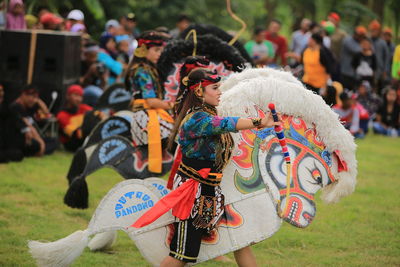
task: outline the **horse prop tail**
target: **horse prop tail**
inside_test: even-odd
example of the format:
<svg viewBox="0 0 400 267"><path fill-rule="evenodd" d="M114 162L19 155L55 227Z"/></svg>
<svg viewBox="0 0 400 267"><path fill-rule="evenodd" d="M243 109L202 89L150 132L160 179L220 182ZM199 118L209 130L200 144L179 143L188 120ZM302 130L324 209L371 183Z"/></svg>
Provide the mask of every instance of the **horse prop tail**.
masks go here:
<svg viewBox="0 0 400 267"><path fill-rule="evenodd" d="M79 256L80 256L84 249L88 245L89 239L89 233L88 229L83 231L77 231L66 237L57 241L48 243L36 241L29 241L28 243L29 251L39 266L48 267L61 267L68 266Z"/></svg>
<svg viewBox="0 0 400 267"><path fill-rule="evenodd" d="M152 249L160 253L157 257L147 255L146 253L153 253L141 244L140 240L154 239L154 237L166 236L167 232L167 226L175 221L173 217L170 213L164 215L153 224L140 229L127 228L131 224L139 218L161 198L170 192L166 188L166 181L154 177L143 180L132 179L121 182L112 188L102 200L98 206L86 230L81 231L77 231L66 237L53 242L28 241L29 251L39 266L52 267L65 267L70 265L75 259L81 255L87 245L92 250L98 250L110 247L115 240L116 230L123 230L136 242L138 247L141 252L145 252L145 258L155 265L159 264L164 256L168 255L169 248L163 242L153 242ZM92 239L89 238L94 235Z"/></svg>

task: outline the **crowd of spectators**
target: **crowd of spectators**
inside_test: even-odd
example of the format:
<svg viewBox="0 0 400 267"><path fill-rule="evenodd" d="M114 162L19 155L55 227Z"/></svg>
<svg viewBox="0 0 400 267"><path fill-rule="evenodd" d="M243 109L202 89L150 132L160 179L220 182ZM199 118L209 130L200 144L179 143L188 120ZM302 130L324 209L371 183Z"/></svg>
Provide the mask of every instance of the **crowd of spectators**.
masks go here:
<svg viewBox="0 0 400 267"><path fill-rule="evenodd" d="M376 20L371 21L367 27L359 25L351 32L344 31L340 26L341 18L339 14L332 12L327 16L326 20L319 23L304 18L295 32L288 38L281 34L282 23L275 19L271 20L266 28L256 27L252 40L245 42L244 47L257 66L265 66L290 70L302 81L307 88L322 96L328 105L338 114L344 125L356 138L363 138L371 129L374 133L396 137L400 135L400 45L395 46L391 29L383 26ZM53 152L58 146L58 141L43 136L40 130L41 121L52 116L58 120L60 128L60 141L67 150L74 151L82 144L80 127L84 114L92 109L107 87L118 82L123 82L124 74L138 44L136 39L140 33L135 13L129 13L117 19L108 20L99 39L94 41L87 31L84 12L76 9L66 12L64 17L52 13L46 8L41 8L34 14L26 14L22 0L10 0L6 19L6 28L11 30L26 29L38 29L75 32L81 35L81 75L78 83L68 88L64 106L58 114L52 115L38 96L38 88L32 85L25 86L19 97L9 106L3 106L4 90L0 84L0 162L11 160L20 160L25 156L39 156ZM156 29L170 38L175 38L193 22L187 15L182 15L177 19L176 28L169 30L164 26Z"/></svg>
<svg viewBox="0 0 400 267"><path fill-rule="evenodd" d="M280 33L282 24L279 20L271 20L266 30L255 28L253 40L248 41L245 45L247 51L257 65L290 69L304 84L309 89L322 96L327 103L338 114L344 125L356 138L363 138L371 128L374 133L396 137L400 135L399 105L400 101L400 45L396 46L393 42L393 34L391 29L383 26L376 20L371 21L366 27L362 25L356 26L353 31L348 33L341 28L339 14L333 12L328 15L326 20L319 23L313 22L305 17L301 22L299 28L292 33L290 45L288 39Z"/></svg>

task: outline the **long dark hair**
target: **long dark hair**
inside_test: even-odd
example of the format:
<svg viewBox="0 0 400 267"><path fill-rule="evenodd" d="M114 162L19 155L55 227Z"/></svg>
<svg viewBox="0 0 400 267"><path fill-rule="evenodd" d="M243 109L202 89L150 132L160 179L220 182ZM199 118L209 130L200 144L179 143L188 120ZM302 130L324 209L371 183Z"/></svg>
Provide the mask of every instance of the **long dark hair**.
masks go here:
<svg viewBox="0 0 400 267"><path fill-rule="evenodd" d="M174 114L176 116L180 113L180 109L178 109L180 106L181 101L186 97L186 93L189 91L187 85L188 87L188 81L182 82L183 79L187 80L188 78L189 73L193 70L197 68L205 68L209 65L210 61L206 58L202 56L190 56L185 59L185 60L182 66L181 67L179 75L179 90L176 99Z"/></svg>
<svg viewBox="0 0 400 267"><path fill-rule="evenodd" d="M169 138L168 147L172 148L178 131L182 121L187 114L190 109L194 109L197 107L201 107L203 103L199 97L195 94L194 90L190 90L189 87L198 83L205 79L208 75L213 73L203 68L198 68L191 71L187 76L186 85L181 80L180 90L178 95L183 95L181 102L176 102L175 109L175 122L174 127Z"/></svg>

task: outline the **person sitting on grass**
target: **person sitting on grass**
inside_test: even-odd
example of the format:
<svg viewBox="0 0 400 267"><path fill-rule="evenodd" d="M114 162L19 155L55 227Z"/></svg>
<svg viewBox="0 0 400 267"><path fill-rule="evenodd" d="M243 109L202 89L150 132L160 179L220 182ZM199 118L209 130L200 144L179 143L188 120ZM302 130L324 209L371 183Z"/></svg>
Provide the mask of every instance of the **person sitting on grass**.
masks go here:
<svg viewBox="0 0 400 267"><path fill-rule="evenodd" d="M397 95L396 94L396 90L392 88L388 88L384 96L384 101L377 113L376 120L373 125L373 129L375 133L389 136L396 137L400 135L400 115L399 117L400 110L400 106L396 102Z"/></svg>
<svg viewBox="0 0 400 267"><path fill-rule="evenodd" d="M82 144L84 140L82 134L81 126L82 126L84 114L94 108L82 103L83 97L83 88L79 85L72 85L67 89L66 104L57 115L57 119L59 124L60 132L61 133L60 140L66 150L73 152L77 150Z"/></svg>
<svg viewBox="0 0 400 267"><path fill-rule="evenodd" d="M341 105L336 104L338 105L333 106L333 110L339 115L339 119L340 119L346 129L348 129L355 138L362 138L365 136L364 135L360 129L360 117L359 110L355 107L354 102L354 101L349 95L347 92L344 92L340 94L340 99L342 103Z"/></svg>
<svg viewBox="0 0 400 267"><path fill-rule="evenodd" d="M9 111L10 113L8 126L10 131L10 145L14 148L19 149L23 151L24 156L40 156L44 155L46 146L44 141L35 127L35 118L38 113L50 114L45 104L38 96L38 92L34 86L28 85L23 89L21 94L9 107Z"/></svg>

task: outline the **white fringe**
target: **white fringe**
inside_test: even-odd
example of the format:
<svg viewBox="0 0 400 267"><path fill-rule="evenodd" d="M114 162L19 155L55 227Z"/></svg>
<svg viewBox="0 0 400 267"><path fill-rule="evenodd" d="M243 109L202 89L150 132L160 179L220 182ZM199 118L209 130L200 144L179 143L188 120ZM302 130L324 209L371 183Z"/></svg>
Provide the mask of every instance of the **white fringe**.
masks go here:
<svg viewBox="0 0 400 267"><path fill-rule="evenodd" d="M279 70L270 68L246 68L245 70L239 73L234 73L227 79L223 81L219 89L223 92L227 91L232 88L240 82L246 80L261 77L267 78L268 77L272 77L272 78L288 82L302 86L301 82L289 72Z"/></svg>
<svg viewBox="0 0 400 267"><path fill-rule="evenodd" d="M104 250L111 248L114 243L116 242L117 236L117 231L109 231L101 233L95 235L89 242L88 247L89 247L91 251L95 251Z"/></svg>
<svg viewBox="0 0 400 267"><path fill-rule="evenodd" d="M340 198L350 194L355 190L357 171L357 162L355 158L355 153L356 147L353 136L341 125L337 114L333 112L329 106L325 104L321 96L315 94L308 90L292 75L286 72L267 68L261 69L247 69L241 73L234 74L227 79L221 86L223 93L218 109L221 115L226 116L238 116L243 117L247 116L246 112L246 108L255 104L259 106L264 110L268 110L268 102L274 102L278 111L289 115L301 117L308 125L315 124L317 132L329 151L339 150L347 164L349 171L338 173L334 170L331 171L339 181L323 189L323 193L321 197L325 202L330 203L337 202Z"/></svg>
<svg viewBox="0 0 400 267"><path fill-rule="evenodd" d="M62 267L69 266L77 257L81 255L84 249L87 245L89 240L89 234L87 230L82 231L77 231L66 237L62 239L52 242L45 243L36 241L29 241L28 243L29 251L39 266L54 267Z"/></svg>

